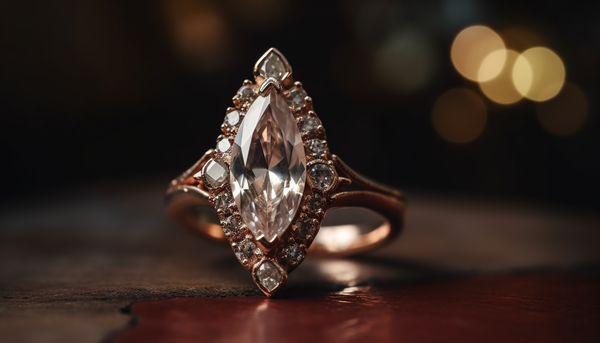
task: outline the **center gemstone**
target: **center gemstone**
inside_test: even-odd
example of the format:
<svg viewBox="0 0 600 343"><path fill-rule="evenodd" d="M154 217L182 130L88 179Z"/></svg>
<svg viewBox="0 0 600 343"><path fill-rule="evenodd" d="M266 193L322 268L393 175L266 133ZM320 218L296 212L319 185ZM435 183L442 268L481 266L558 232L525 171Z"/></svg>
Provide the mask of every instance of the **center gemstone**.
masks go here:
<svg viewBox="0 0 600 343"><path fill-rule="evenodd" d="M289 226L299 207L304 190L306 178L306 159L301 135L291 111L285 99L273 90L268 95L257 97L248 110L239 127L232 149L232 159L230 167L230 178L233 195L244 222L258 239L262 237L271 242L278 236L282 235Z"/></svg>

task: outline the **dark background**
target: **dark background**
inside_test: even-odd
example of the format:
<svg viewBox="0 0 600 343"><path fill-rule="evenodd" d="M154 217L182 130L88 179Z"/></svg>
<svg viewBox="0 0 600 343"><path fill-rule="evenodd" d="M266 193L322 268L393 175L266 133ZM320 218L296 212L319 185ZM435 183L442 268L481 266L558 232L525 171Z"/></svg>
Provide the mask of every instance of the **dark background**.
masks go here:
<svg viewBox="0 0 600 343"><path fill-rule="evenodd" d="M244 79L251 78L254 63L271 45L279 49L292 65L296 79L303 82L327 131L330 148L358 171L393 185L408 189L513 199L598 210L600 164L599 145L600 13L597 8L568 2L528 1L312 1L244 0L212 1L175 0L171 1L72 1L7 1L0 3L0 92L2 177L5 185L0 196L3 203L25 198L23 194L59 194L65 189L76 189L85 183L144 180L168 181L196 161L207 149L213 147L227 106ZM510 106L499 106L486 99L489 121L480 137L466 144L449 143L436 134L431 122L432 103L446 90L462 86L480 93L476 84L459 76L448 57L452 41L463 28L476 24L484 24L499 32L516 28L532 33L539 42L555 51L565 64L568 81L579 86L587 96L589 108L587 118L581 129L569 136L555 136L545 130L536 119L533 101L522 101ZM427 43L433 76L420 89L395 91L383 86L374 73L377 53L395 33L408 32ZM515 41L512 47L520 52L528 48Z"/></svg>

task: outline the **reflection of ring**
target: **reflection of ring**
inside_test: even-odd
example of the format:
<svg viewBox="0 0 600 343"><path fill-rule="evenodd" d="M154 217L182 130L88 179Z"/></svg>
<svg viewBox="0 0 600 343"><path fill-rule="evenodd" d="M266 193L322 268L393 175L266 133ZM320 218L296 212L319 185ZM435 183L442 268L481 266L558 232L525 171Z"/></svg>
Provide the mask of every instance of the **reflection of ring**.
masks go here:
<svg viewBox="0 0 600 343"><path fill-rule="evenodd" d="M353 171L338 157L329 153L324 129L314 111L312 101L300 83L292 80L292 70L285 58L278 50L272 48L259 59L254 68L255 83L246 80L233 99L234 106L228 109L216 147L206 152L198 162L172 182L167 192L167 210L170 217L177 225L197 231L213 239L229 242L242 265L251 272L255 282L267 296L271 296L285 284L288 275L305 258L308 247L311 252L337 256L354 254L370 250L392 240L401 230L405 208L404 197L401 192L368 179ZM359 224L323 226L321 234L317 236L326 211L345 207L360 207L378 214L383 221L369 227ZM366 190L344 191L350 184L361 186ZM211 210L214 205L219 217Z"/></svg>

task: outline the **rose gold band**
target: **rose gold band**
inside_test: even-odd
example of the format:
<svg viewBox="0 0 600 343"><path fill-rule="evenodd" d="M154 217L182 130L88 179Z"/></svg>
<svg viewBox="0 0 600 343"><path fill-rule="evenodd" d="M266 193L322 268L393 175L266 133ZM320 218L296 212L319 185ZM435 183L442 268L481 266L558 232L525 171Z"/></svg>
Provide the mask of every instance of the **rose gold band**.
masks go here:
<svg viewBox="0 0 600 343"><path fill-rule="evenodd" d="M312 255L343 256L356 254L368 251L380 246L394 239L401 231L404 221L406 202L402 192L371 180L355 172L338 157L333 155L334 165L339 176L340 186L335 193L330 196L330 200L323 212L347 208L361 208L378 215L380 222L356 223L344 223L340 225L322 225L309 250ZM213 206L209 201L209 193L203 184L195 179L193 175L199 172L214 152L210 149L198 162L180 176L172 181L166 195L167 212L169 216L177 226L191 230L211 239L223 242L227 241L219 223L219 219ZM357 186L361 186L365 190L348 191L342 190L351 184Z"/></svg>

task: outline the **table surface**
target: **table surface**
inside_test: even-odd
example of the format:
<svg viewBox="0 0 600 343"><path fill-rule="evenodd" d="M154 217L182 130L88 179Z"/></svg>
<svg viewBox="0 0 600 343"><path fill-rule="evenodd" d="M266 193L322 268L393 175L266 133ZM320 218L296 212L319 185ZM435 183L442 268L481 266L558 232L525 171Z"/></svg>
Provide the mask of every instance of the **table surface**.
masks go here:
<svg viewBox="0 0 600 343"><path fill-rule="evenodd" d="M290 277L286 286L274 298L266 299L254 286L249 274L240 266L229 247L212 244L175 228L165 216L162 201L163 187L151 179L135 185L116 183L79 188L61 194L17 200L5 205L0 213L0 337L2 342L198 342L253 341L268 342L345 341L360 342L495 341L600 342L600 217L592 213L514 202L505 202L408 192L410 203L406 229L398 240L376 252L348 259L313 259L309 257Z"/></svg>

